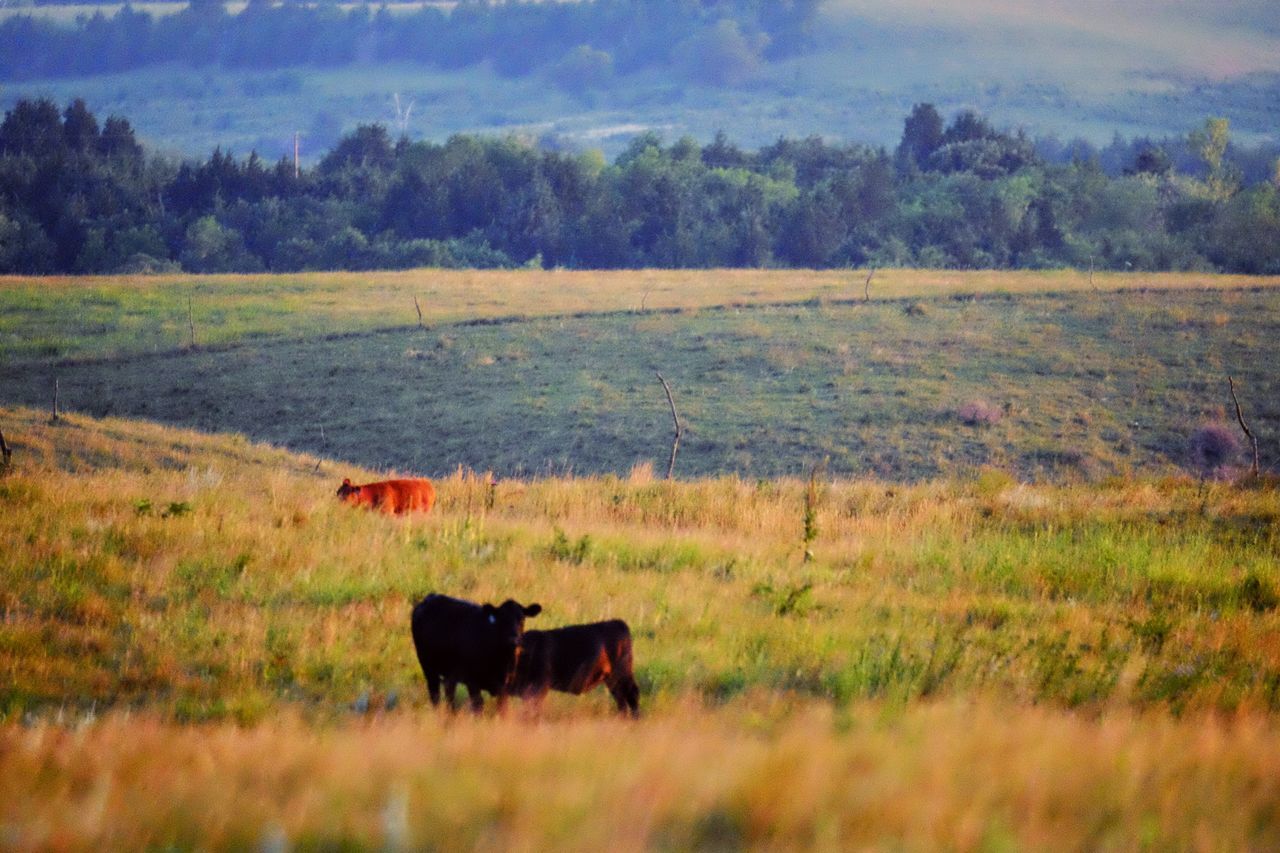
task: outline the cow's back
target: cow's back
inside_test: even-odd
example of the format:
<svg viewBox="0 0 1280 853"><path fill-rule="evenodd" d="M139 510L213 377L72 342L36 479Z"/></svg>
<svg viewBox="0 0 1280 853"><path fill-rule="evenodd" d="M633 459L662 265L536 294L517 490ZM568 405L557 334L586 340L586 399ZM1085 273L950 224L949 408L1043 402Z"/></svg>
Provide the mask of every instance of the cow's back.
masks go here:
<svg viewBox="0 0 1280 853"><path fill-rule="evenodd" d="M525 631L522 640L522 654L517 678L519 689L533 693L547 688L575 694L585 692L616 673L630 677L632 670L632 646L629 628L623 620L609 620L604 622L576 625L542 631Z"/></svg>
<svg viewBox="0 0 1280 853"><path fill-rule="evenodd" d="M403 479L388 481L384 484L388 487L388 503L393 513L400 513L412 511L429 512L434 505L436 496L433 484L427 479Z"/></svg>

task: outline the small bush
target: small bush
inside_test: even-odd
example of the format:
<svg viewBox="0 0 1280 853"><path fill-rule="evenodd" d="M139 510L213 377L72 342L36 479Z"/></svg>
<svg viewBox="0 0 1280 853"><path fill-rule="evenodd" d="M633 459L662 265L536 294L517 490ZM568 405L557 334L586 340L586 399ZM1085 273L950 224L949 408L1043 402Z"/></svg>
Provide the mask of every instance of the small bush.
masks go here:
<svg viewBox="0 0 1280 853"><path fill-rule="evenodd" d="M776 588L770 583L761 582L755 585L752 590L752 594L769 602L775 615L780 616L796 615L801 616L806 615L814 606L811 593L813 587L812 583L795 583Z"/></svg>
<svg viewBox="0 0 1280 853"><path fill-rule="evenodd" d="M1219 471L1230 464L1239 455L1241 444L1234 431L1224 424L1218 423L1208 423L1197 428L1192 434L1189 440L1189 453L1191 464L1204 474L1211 474Z"/></svg>
<svg viewBox="0 0 1280 853"><path fill-rule="evenodd" d="M957 416L963 423L972 426L994 425L1002 419L1002 413L1000 409L982 400L976 400L963 404L957 411Z"/></svg>
<svg viewBox="0 0 1280 853"><path fill-rule="evenodd" d="M1263 613L1273 610L1280 605L1280 597L1270 583L1256 574L1250 573L1241 582L1238 591L1238 596L1241 602L1257 613Z"/></svg>
<svg viewBox="0 0 1280 853"><path fill-rule="evenodd" d="M571 540L561 528L555 528L553 539L547 549L549 556L559 561L580 565L586 561L592 552L593 544L589 534L585 534L575 542Z"/></svg>
<svg viewBox="0 0 1280 853"><path fill-rule="evenodd" d="M1175 627L1173 620L1163 613L1154 613L1143 620L1131 620L1128 625L1134 636L1147 654L1159 655L1165 644Z"/></svg>

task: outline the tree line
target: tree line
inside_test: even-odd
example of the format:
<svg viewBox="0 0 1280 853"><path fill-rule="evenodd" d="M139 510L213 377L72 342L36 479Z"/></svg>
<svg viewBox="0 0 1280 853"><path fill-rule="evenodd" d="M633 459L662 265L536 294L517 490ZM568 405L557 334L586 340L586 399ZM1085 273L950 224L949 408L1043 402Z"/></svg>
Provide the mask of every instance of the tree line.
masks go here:
<svg viewBox="0 0 1280 853"><path fill-rule="evenodd" d="M721 134L708 144L642 133L610 164L599 154L544 150L522 139L457 135L442 143L394 139L383 125L364 125L347 135L313 167L234 156L217 148L207 159L179 162L150 154L139 144L128 120L114 115L101 123L80 99L61 109L48 99L20 100L0 124L0 272L34 274L185 270L193 272L448 267L865 267L1040 268L1066 266L1152 270L1194 269L1280 274L1280 174L1250 184L1234 161L1226 120L1210 119L1180 143L1197 158L1194 168L1184 172L1164 148L1151 143L1135 146L1133 160L1119 175L1108 175L1095 157L1048 163L1026 135L998 130L983 116L965 110L947 121L928 103L912 109L895 150L809 139L783 139L755 151L741 149Z"/></svg>
<svg viewBox="0 0 1280 853"><path fill-rule="evenodd" d="M409 11L365 4L344 10L335 3L309 4L251 0L241 13L229 15L222 0L193 0L176 14L154 17L127 4L114 16L96 12L69 25L33 15L14 15L0 22L0 79L17 80L120 72L163 63L255 69L406 61L450 70L489 61L500 74L515 77L546 69L551 80L573 89L590 88L611 76L658 64L685 70L692 79L730 83L760 62L792 54L808 44L819 0L594 0L574 3L461 1L449 11L431 5Z"/></svg>

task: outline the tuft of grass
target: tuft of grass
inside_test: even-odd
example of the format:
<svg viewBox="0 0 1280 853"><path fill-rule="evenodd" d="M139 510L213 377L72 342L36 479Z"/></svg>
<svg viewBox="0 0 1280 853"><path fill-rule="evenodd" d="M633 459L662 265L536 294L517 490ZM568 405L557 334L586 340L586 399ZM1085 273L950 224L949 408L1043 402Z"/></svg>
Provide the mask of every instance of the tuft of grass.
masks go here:
<svg viewBox="0 0 1280 853"><path fill-rule="evenodd" d="M999 423L1003 416L1002 410L982 400L974 400L960 406L956 411L957 417L964 423L971 426L989 426Z"/></svg>

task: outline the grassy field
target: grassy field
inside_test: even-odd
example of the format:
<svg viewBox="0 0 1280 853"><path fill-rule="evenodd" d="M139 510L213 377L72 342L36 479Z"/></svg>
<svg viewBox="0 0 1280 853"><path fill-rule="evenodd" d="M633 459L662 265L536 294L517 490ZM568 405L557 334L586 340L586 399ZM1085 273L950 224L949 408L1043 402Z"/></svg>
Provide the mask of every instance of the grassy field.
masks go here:
<svg viewBox="0 0 1280 853"><path fill-rule="evenodd" d="M555 473L624 474L641 461L665 467L673 426L657 372L670 382L686 427L676 470L683 475L797 476L825 460L830 473L907 480L967 475L991 466L1028 480L1098 479L1140 471L1161 474L1186 468L1188 435L1198 424L1234 419L1225 377L1235 376L1267 466L1276 465L1280 391L1272 365L1280 359L1280 293L1274 280L1204 276L1097 276L1095 291L1083 273L975 274L876 272L864 303L864 273L414 273L362 276L12 282L0 287L8 360L0 366L0 400L47 407L56 378L63 407L90 414L142 417L211 431L232 430L258 440L368 466L443 475L461 466L508 476ZM191 296L197 348L190 343L186 297ZM426 326L419 329L412 301L420 294Z"/></svg>
<svg viewBox="0 0 1280 853"><path fill-rule="evenodd" d="M1280 508L1274 477L1197 476L1183 453L1192 426L1231 417L1223 376L1235 375L1268 469L1276 466L1279 291L1269 279L1180 278L967 274L879 271L862 302L863 273L536 273L0 282L0 425L14 461L0 476L0 848L734 849L1275 849L1280 839ZM411 604L431 590L483 601L515 597L545 606L530 628L623 617L633 629L643 719L618 721L606 692L455 719L430 708L407 628ZM390 519L339 505L337 483L390 472L433 474L441 502L427 517ZM662 479L672 424L654 370L669 378L687 428L674 482ZM69 411L51 423L45 397L55 375ZM190 293L198 347L183 338Z"/></svg>
<svg viewBox="0 0 1280 853"><path fill-rule="evenodd" d="M440 480L440 510L422 519L390 519L342 507L333 497L340 466L246 441L141 423L0 408L0 419L16 465L0 482L0 840L14 848L303 846L498 847L878 846L897 849L1270 848L1279 841L1280 702L1280 499L1272 486L1141 479L1101 486L1021 484L1004 475L907 485L865 480L821 480L814 499L813 535L805 537L805 481L722 478L664 483L643 466L624 476L498 482L462 475ZM518 706L505 718L447 720L428 707L406 625L413 600L433 588L482 601L514 596L543 603L542 627L618 615L632 624L645 719L615 722L607 695L551 698L538 720Z"/></svg>

